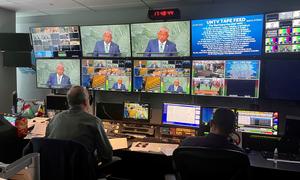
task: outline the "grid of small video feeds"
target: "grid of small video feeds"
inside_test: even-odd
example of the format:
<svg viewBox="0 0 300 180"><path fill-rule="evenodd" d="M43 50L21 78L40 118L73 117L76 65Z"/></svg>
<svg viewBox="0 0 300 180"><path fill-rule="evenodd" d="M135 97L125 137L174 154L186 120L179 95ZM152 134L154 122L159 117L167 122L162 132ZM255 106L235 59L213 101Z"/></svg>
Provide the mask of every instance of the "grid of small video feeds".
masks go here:
<svg viewBox="0 0 300 180"><path fill-rule="evenodd" d="M81 54L79 27L77 26L68 26L64 27L41 27L31 28L31 32L33 44L35 55L36 58L55 57L79 57Z"/></svg>
<svg viewBox="0 0 300 180"><path fill-rule="evenodd" d="M82 62L82 85L86 87L91 90L115 91L131 92L131 78L132 60L103 60L87 59L83 59Z"/></svg>
<svg viewBox="0 0 300 180"><path fill-rule="evenodd" d="M190 94L190 77L191 61L187 60L134 60L134 91L137 92L165 93L176 94Z"/></svg>
<svg viewBox="0 0 300 180"><path fill-rule="evenodd" d="M265 28L266 28L265 51L267 53L283 53L296 52L300 52L300 11L289 11L291 12L286 12L267 14L266 17L266 24Z"/></svg>
<svg viewBox="0 0 300 180"><path fill-rule="evenodd" d="M260 60L198 60L193 62L192 87L192 95L218 96L242 97L249 98L258 98L259 94L259 87L260 65Z"/></svg>

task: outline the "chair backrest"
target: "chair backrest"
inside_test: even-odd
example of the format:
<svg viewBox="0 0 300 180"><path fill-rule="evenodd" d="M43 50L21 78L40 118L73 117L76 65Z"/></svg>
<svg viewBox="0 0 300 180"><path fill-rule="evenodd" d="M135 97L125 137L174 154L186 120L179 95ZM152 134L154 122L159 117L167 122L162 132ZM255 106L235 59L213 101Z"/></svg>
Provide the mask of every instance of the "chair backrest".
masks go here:
<svg viewBox="0 0 300 180"><path fill-rule="evenodd" d="M88 180L92 180L96 179L96 174L95 170L96 166L96 162L94 157L92 153L88 152L86 148L78 142L62 140L42 138L33 138L30 142L24 149L23 153L24 155L29 153L36 152L40 153L40 160L41 180L66 180L64 179L72 180L81 180L83 179Z"/></svg>
<svg viewBox="0 0 300 180"><path fill-rule="evenodd" d="M247 155L243 153L238 151L222 149L218 149L203 147L181 147L174 150L173 157L177 179L184 180L194 180L203 179L207 178L211 180L212 179L232 180L237 179L248 179L248 169L250 166L249 160Z"/></svg>

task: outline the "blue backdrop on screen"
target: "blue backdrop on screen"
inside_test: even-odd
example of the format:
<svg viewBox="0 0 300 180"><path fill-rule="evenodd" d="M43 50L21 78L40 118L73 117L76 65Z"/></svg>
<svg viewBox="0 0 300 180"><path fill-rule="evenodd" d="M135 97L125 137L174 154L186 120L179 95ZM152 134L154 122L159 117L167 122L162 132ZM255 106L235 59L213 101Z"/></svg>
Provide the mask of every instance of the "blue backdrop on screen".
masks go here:
<svg viewBox="0 0 300 180"><path fill-rule="evenodd" d="M219 18L200 20L192 20L192 56L196 57L205 56L246 56L261 55L262 47L263 16L264 15L253 15L249 16L240 16L223 18Z"/></svg>

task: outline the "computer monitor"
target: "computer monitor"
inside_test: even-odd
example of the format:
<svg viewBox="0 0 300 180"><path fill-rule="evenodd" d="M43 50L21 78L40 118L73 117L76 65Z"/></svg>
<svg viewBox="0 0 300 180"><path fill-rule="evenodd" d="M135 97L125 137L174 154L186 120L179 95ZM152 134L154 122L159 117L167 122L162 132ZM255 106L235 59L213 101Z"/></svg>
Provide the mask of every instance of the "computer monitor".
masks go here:
<svg viewBox="0 0 300 180"><path fill-rule="evenodd" d="M101 119L106 120L123 120L124 108L124 107L123 103L114 103L102 102L98 102L96 105L96 116Z"/></svg>
<svg viewBox="0 0 300 180"><path fill-rule="evenodd" d="M69 109L68 101L66 96L64 95L47 95L46 98L46 106L47 110L56 110L61 111Z"/></svg>
<svg viewBox="0 0 300 180"><path fill-rule="evenodd" d="M107 60L87 59L83 59L82 62L82 85L86 87L91 90L114 91L131 92L131 80L132 60Z"/></svg>
<svg viewBox="0 0 300 180"><path fill-rule="evenodd" d="M83 57L130 57L131 55L130 29L129 24L123 24L119 25L107 25L85 26L81 26L80 28L82 44L83 53Z"/></svg>
<svg viewBox="0 0 300 180"><path fill-rule="evenodd" d="M260 60L196 60L193 61L192 76L192 95L213 96L241 97L244 98L259 98L260 67Z"/></svg>
<svg viewBox="0 0 300 180"><path fill-rule="evenodd" d="M190 94L190 76L191 60L134 60L134 91L137 92L165 93L170 94Z"/></svg>
<svg viewBox="0 0 300 180"><path fill-rule="evenodd" d="M238 124L238 131L241 132L269 135L277 135L278 133L278 127L279 121L278 116L279 118L278 112L271 112L255 111L237 110Z"/></svg>
<svg viewBox="0 0 300 180"><path fill-rule="evenodd" d="M162 122L164 124L172 125L189 127L194 128L198 128L200 123L200 121L201 107L197 105L177 104L168 103L164 103L163 105Z"/></svg>
<svg viewBox="0 0 300 180"><path fill-rule="evenodd" d="M150 105L145 103L138 103L124 102L124 112L123 116L125 120L129 120L144 121L149 121L150 119Z"/></svg>
<svg viewBox="0 0 300 180"><path fill-rule="evenodd" d="M266 24L265 25L265 53L299 53L300 51L300 12L299 10L297 11L282 12L276 13L266 14L265 19Z"/></svg>
<svg viewBox="0 0 300 180"><path fill-rule="evenodd" d="M263 24L263 14L259 15L241 16L218 18L198 20L192 20L191 24L192 28L192 57L219 56L248 56L261 55L262 46Z"/></svg>
<svg viewBox="0 0 300 180"><path fill-rule="evenodd" d="M147 23L143 23L131 24L132 56L135 57L175 57L190 56L190 21L175 21L171 22L163 22Z"/></svg>
<svg viewBox="0 0 300 180"><path fill-rule="evenodd" d="M78 59L37 59L36 64L36 69L37 87L40 88L61 89L67 89L71 88L72 85L80 85L80 60Z"/></svg>
<svg viewBox="0 0 300 180"><path fill-rule="evenodd" d="M287 137L295 138L300 139L300 133L299 129L300 125L300 117L292 116L287 116L286 119L285 131L284 135Z"/></svg>
<svg viewBox="0 0 300 180"><path fill-rule="evenodd" d="M57 26L55 27L35 27L30 29L32 40L34 52L36 58L65 57L81 57L82 53L81 48L79 26Z"/></svg>

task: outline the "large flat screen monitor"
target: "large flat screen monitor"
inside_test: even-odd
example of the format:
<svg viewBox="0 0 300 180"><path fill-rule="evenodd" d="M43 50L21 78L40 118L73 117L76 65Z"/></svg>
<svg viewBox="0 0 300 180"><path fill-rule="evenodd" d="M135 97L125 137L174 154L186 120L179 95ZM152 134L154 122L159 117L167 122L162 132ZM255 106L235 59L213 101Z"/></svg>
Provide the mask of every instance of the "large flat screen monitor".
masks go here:
<svg viewBox="0 0 300 180"><path fill-rule="evenodd" d="M35 27L30 29L34 51L35 57L38 58L62 57L80 57L82 54L80 41L80 37L79 26L63 26L59 27Z"/></svg>
<svg viewBox="0 0 300 180"><path fill-rule="evenodd" d="M123 25L109 25L87 26L82 26L80 27L82 43L83 55L85 57L130 57L131 55L130 32L128 23Z"/></svg>
<svg viewBox="0 0 300 180"><path fill-rule="evenodd" d="M263 23L263 15L253 15L249 16L238 16L234 17L218 18L199 20L192 20L192 57L215 56L248 56L261 55L262 45Z"/></svg>
<svg viewBox="0 0 300 180"><path fill-rule="evenodd" d="M37 88L41 88L62 89L68 89L73 85L80 85L80 60L78 59L37 59L36 64Z"/></svg>
<svg viewBox="0 0 300 180"><path fill-rule="evenodd" d="M114 91L131 92L131 78L132 60L105 60L87 59L83 59L82 62L82 85L86 87L91 90Z"/></svg>
<svg viewBox="0 0 300 180"><path fill-rule="evenodd" d="M300 11L291 11L289 12L284 12L267 14L265 17L265 38L266 36L265 43L265 53L291 53L300 52Z"/></svg>
<svg viewBox="0 0 300 180"><path fill-rule="evenodd" d="M190 75L191 61L187 60L135 60L134 63L134 92L146 92L159 93L182 94L190 94Z"/></svg>
<svg viewBox="0 0 300 180"><path fill-rule="evenodd" d="M253 98L259 98L259 90L260 68L260 60L197 60L193 61L192 88L192 95L218 96L236 97Z"/></svg>
<svg viewBox="0 0 300 180"><path fill-rule="evenodd" d="M279 60L266 60L264 63L263 76L261 92L261 97L268 99L296 101L300 101L300 84L298 83L300 79L300 75L299 71L300 67L300 59L291 60L283 58Z"/></svg>
<svg viewBox="0 0 300 180"><path fill-rule="evenodd" d="M178 21L174 22L165 22L151 23L147 23L131 24L132 49L132 55L135 57L173 57L190 56L190 21Z"/></svg>
<svg viewBox="0 0 300 180"><path fill-rule="evenodd" d="M138 103L124 102L124 114L123 118L126 120L142 121L146 121L149 122L150 120L150 105L145 103Z"/></svg>
<svg viewBox="0 0 300 180"><path fill-rule="evenodd" d="M269 112L253 111L237 110L238 122L238 131L241 132L269 135L277 135L278 133L278 122L279 124L278 116L279 118L278 112Z"/></svg>
<svg viewBox="0 0 300 180"><path fill-rule="evenodd" d="M201 107L197 105L176 104L169 103L164 103L163 106L162 123L164 124L173 125L190 127L195 128L199 128L201 113Z"/></svg>

